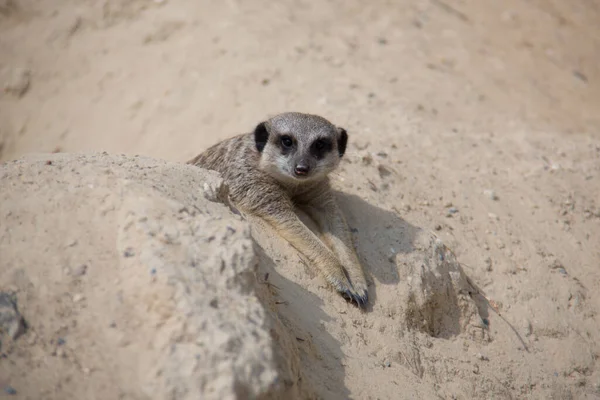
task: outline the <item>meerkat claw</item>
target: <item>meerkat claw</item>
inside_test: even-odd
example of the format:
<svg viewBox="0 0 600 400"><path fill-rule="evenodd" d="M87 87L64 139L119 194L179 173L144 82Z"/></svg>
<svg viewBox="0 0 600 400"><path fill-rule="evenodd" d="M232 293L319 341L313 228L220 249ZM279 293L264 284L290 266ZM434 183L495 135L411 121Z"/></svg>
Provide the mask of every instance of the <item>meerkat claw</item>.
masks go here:
<svg viewBox="0 0 600 400"><path fill-rule="evenodd" d="M357 303L355 304L361 308L367 307L366 306L368 302L368 295L366 291L361 295L356 294L349 290L345 290L339 293L343 296L343 298L352 303Z"/></svg>
<svg viewBox="0 0 600 400"><path fill-rule="evenodd" d="M355 300L357 303L361 308L365 308L368 302L368 295L365 291L362 295L355 295Z"/></svg>
<svg viewBox="0 0 600 400"><path fill-rule="evenodd" d="M352 301L354 296L350 290L342 290L344 291L340 291L340 293L344 299L348 301Z"/></svg>
<svg viewBox="0 0 600 400"><path fill-rule="evenodd" d="M365 290L362 295L363 296L359 296L360 299L362 303L362 307L366 307L366 306L368 302L368 294Z"/></svg>

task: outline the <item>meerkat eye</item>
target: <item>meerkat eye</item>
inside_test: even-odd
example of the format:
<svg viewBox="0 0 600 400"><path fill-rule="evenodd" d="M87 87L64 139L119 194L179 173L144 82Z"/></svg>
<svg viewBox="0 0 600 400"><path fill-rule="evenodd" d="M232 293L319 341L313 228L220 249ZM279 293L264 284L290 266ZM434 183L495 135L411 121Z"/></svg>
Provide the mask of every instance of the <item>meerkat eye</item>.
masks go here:
<svg viewBox="0 0 600 400"><path fill-rule="evenodd" d="M320 139L315 142L315 147L317 150L321 150L325 148L327 143L324 140Z"/></svg>
<svg viewBox="0 0 600 400"><path fill-rule="evenodd" d="M293 143L292 137L285 135L281 137L281 141L282 145L286 148L288 148L292 147Z"/></svg>

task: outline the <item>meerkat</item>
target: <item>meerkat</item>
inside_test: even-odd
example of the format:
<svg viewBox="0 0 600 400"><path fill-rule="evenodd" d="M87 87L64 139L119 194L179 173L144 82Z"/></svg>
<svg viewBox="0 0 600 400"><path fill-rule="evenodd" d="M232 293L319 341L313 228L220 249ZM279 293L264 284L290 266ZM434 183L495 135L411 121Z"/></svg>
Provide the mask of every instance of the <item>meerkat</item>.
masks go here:
<svg viewBox="0 0 600 400"><path fill-rule="evenodd" d="M229 188L228 199L242 214L260 218L272 227L315 266L329 283L344 297L362 307L368 303L368 288L364 272L353 246L350 230L333 194L328 176L339 164L345 152L348 139L347 130L336 126L320 116L291 112L276 116L258 124L253 132L236 136L214 145L186 163L221 173ZM295 207L300 208L316 223L320 231L318 237L303 223L295 212Z"/></svg>

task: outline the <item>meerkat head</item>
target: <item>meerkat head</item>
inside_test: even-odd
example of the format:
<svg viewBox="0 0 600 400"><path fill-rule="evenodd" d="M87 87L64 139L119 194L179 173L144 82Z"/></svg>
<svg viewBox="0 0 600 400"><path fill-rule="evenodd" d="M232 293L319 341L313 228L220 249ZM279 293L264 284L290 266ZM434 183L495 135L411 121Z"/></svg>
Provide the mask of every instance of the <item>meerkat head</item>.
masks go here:
<svg viewBox="0 0 600 400"><path fill-rule="evenodd" d="M260 124L255 128L254 135L256 148L261 155L259 167L281 181L297 183L321 179L336 168L345 152L348 137L345 129L337 127L322 117L313 115L290 112L278 115Z"/></svg>

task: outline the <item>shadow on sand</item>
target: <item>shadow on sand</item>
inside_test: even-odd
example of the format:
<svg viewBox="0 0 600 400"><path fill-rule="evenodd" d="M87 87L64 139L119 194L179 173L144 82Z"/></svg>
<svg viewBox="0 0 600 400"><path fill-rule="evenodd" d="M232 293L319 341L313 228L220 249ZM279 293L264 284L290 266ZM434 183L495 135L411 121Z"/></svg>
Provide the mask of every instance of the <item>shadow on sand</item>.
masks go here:
<svg viewBox="0 0 600 400"><path fill-rule="evenodd" d="M416 329L436 337L449 338L460 333L460 303L454 290L450 286L452 273L464 274L459 264L445 259L438 247L419 244L419 249L415 249L415 242L423 230L409 223L393 212L371 205L357 196L338 192L337 199L351 230L358 255L370 281L369 290L370 303L367 310L368 314L374 313L373 304L377 303L377 288L394 291L407 288L399 288L409 276L422 276L425 283L420 283L431 295L426 304L416 304L414 308L415 315L410 316L411 304L397 305L406 308L406 329ZM286 307L271 307L292 337L296 336L305 388L318 382L319 396L324 398L347 399L351 395L345 384L345 369L341 362L345 357L339 341L323 328L322 322L329 322L333 319L325 312L323 300L301 286L284 277L277 271L279 260L273 260L270 249L264 249L257 243L257 253L259 258L258 277L263 285L266 276L276 290L269 295L264 292L261 297L266 308L270 304L284 304ZM420 257L414 251L425 252L422 260L434 260L441 256L442 265L425 269ZM479 296L472 296L481 315L487 317L487 306ZM413 319L419 323L428 319L428 328L409 323ZM316 226L299 212L300 216L313 231ZM311 339L318 335L318 345ZM396 297L385 296L388 301Z"/></svg>
<svg viewBox="0 0 600 400"><path fill-rule="evenodd" d="M338 203L344 214L351 230L358 256L368 276L368 280L376 279L380 284L391 285L400 283L400 276L397 265L397 257L412 252L414 248L413 244L416 236L421 229L407 222L393 212L384 210L368 203L357 196L336 192ZM370 309L377 298L375 285L369 285Z"/></svg>
<svg viewBox="0 0 600 400"><path fill-rule="evenodd" d="M275 262L260 245L256 244L255 249L258 256L258 269L257 274L260 287L258 293L261 300L266 309L271 310L282 323L292 341L296 341L300 359L297 368L301 371L295 371L295 367L291 366L292 374L299 374L283 382L287 390L283 395L289 397L300 394L300 398L307 393L316 392L317 398L336 399L347 399L351 398L349 390L345 385L345 369L340 362L344 357L339 341L329 334L323 327L322 323L333 320L323 310L323 300L304 288L277 273ZM313 336L318 336L318 344L313 340ZM294 380L301 387L294 387ZM280 347L285 343L279 342Z"/></svg>

